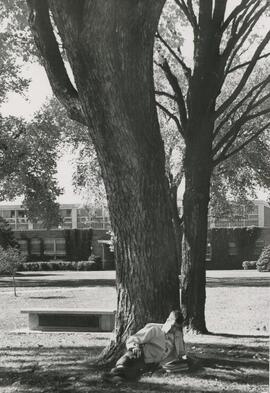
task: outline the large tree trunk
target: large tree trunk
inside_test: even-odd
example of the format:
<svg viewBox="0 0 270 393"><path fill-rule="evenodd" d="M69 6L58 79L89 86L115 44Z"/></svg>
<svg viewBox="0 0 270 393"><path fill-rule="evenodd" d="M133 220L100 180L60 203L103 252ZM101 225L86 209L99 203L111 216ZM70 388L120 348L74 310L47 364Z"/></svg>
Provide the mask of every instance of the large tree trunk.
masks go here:
<svg viewBox="0 0 270 393"><path fill-rule="evenodd" d="M160 0L146 1L123 0L113 1L100 0L83 2L63 1L51 0L49 4L69 59L89 132L95 146L100 164L107 193L110 216L113 230L116 238L117 308L115 332L115 341L106 354L106 360L112 360L119 355L118 350L122 348L127 336L150 321L163 322L169 311L179 307L179 289L176 247L168 196L168 184L165 174L164 148L160 134L155 105L152 62L152 56L154 37L159 17L164 1Z"/></svg>
<svg viewBox="0 0 270 393"><path fill-rule="evenodd" d="M207 238L208 205L210 197L210 182L212 171L212 149L216 98L219 94L220 78L220 67L219 46L221 37L220 31L215 25L222 23L226 2L217 4L215 14L215 24L212 20L212 2L201 1L199 3L199 18L198 22L200 26L195 35L194 42L194 69L189 85L189 92L187 102L188 111L189 115L186 128L186 148L184 161L185 181L185 190L183 203L184 209L184 229L183 256L181 274L181 301L186 323L188 329L196 333L206 333L205 310L206 293L205 288L206 281L205 274L205 261Z"/></svg>
<svg viewBox="0 0 270 393"><path fill-rule="evenodd" d="M197 84L197 93L191 103L193 111L193 115L189 121L189 127L188 136L186 140L186 148L184 161L185 181L185 189L183 201L184 215L184 232L182 252L181 285L181 302L186 324L188 329L196 333L207 333L205 319L205 286L206 282L205 275L205 261L207 238L208 212L208 207L210 196L210 182L212 170L212 141L213 119L208 117L207 111L214 104L209 104L207 108L204 103L207 102L206 86L199 81Z"/></svg>
<svg viewBox="0 0 270 393"><path fill-rule="evenodd" d="M186 325L189 331L196 333L207 333L205 321L205 303L206 297L205 286L206 282L205 271L205 258L206 250L209 193L211 170L211 166L208 158L202 154L201 143L195 140L192 147L187 147L185 161L185 175L186 183L183 203L184 209L184 231L182 251L183 255L181 273L181 303Z"/></svg>
<svg viewBox="0 0 270 393"><path fill-rule="evenodd" d="M182 255L182 248L183 226L183 222L182 217L180 217L178 208L177 199L177 195L178 189L180 182L175 182L171 175L169 187L169 192L171 208L173 224L176 242L176 246L178 265L179 275L181 271ZM180 172L182 172L180 176L178 176L182 179L183 175L183 171Z"/></svg>

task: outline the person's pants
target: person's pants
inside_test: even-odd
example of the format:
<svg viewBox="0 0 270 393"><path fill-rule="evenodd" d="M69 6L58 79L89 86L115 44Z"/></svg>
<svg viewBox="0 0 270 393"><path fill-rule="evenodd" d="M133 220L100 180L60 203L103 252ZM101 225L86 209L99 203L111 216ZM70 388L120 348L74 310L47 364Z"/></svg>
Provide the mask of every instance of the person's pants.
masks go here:
<svg viewBox="0 0 270 393"><path fill-rule="evenodd" d="M156 365L152 363L147 365L144 361L143 353L140 357L135 356L131 350L129 350L116 362L116 367L111 370L112 375L116 375L128 380L134 380L139 379L142 374L149 371L153 371Z"/></svg>

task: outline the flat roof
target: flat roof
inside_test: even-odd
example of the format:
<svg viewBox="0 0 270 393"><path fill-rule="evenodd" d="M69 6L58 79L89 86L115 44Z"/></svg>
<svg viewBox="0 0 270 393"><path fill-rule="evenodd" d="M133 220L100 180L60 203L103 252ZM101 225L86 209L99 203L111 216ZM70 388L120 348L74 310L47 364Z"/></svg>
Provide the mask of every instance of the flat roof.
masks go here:
<svg viewBox="0 0 270 393"><path fill-rule="evenodd" d="M2 202L0 202L0 210L24 210L26 209L22 206L24 205L16 204L9 203L7 204L2 204ZM78 208L82 208L84 207L80 204L60 204L60 209L67 209Z"/></svg>

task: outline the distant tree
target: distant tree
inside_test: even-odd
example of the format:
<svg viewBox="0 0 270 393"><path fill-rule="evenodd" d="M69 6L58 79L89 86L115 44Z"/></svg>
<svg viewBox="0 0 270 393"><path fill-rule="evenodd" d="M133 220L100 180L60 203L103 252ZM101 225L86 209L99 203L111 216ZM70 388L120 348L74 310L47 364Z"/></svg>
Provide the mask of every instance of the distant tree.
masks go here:
<svg viewBox="0 0 270 393"><path fill-rule="evenodd" d="M47 228L59 222L59 205L55 202L61 191L55 179L56 171L57 150L56 148L59 141L59 136L48 113L38 113L30 123L13 116L3 117L0 112L0 200L12 199L19 196L24 196L23 204L27 210L28 217L33 221L41 220ZM0 63L0 104L6 101L9 93L13 92L25 95L30 81L22 76L23 67L32 60L37 61L33 39L26 19L27 9L26 1L18 0L12 1L6 0L0 4L0 20L1 24L0 39L1 54Z"/></svg>
<svg viewBox="0 0 270 393"><path fill-rule="evenodd" d="M0 104L6 100L7 94L9 92L14 92L22 94L26 91L29 83L29 80L22 76L21 72L26 60L29 60L32 55L33 41L31 37L29 28L24 17L26 10L26 4L21 0L6 0L1 2L0 7L0 26L1 24L0 39L1 54L0 61Z"/></svg>
<svg viewBox="0 0 270 393"><path fill-rule="evenodd" d="M262 251L260 255L256 264L258 270L261 271L270 271L270 244L268 244Z"/></svg>
<svg viewBox="0 0 270 393"><path fill-rule="evenodd" d="M10 247L5 248L5 250L1 245L0 247L0 273L9 274L12 276L14 293L15 298L17 296L15 276L19 266L24 260L18 248Z"/></svg>
<svg viewBox="0 0 270 393"><path fill-rule="evenodd" d="M17 241L15 239L14 234L9 224L4 218L0 217L0 246L5 249L9 247L17 247L18 245Z"/></svg>
<svg viewBox="0 0 270 393"><path fill-rule="evenodd" d="M30 123L14 117L0 118L0 126L1 130L0 141L0 200L10 200L20 196L24 196L23 204L27 210L27 215L32 221L41 220L47 228L58 224L60 219L59 214L59 204L55 201L61 192L56 180L57 160L58 155L57 148L59 144L59 133L57 128L51 123L46 114L38 114Z"/></svg>
<svg viewBox="0 0 270 393"><path fill-rule="evenodd" d="M74 155L73 162L74 165L73 182L74 189L83 196L85 205L89 207L101 205L107 206L107 201L106 192L102 178L101 169L93 143L86 127L79 123L71 120L68 116L66 110L56 98L52 97L44 106L43 109L45 112L50 114L51 120L61 134L61 139L64 145L69 149L71 149Z"/></svg>

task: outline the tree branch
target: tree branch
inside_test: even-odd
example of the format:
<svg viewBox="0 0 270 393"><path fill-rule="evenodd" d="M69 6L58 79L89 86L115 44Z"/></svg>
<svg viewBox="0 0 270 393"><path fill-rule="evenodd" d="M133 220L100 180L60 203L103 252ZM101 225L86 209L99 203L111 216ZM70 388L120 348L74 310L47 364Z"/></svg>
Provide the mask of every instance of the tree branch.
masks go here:
<svg viewBox="0 0 270 393"><path fill-rule="evenodd" d="M187 0L187 5L184 0L175 0L176 3L183 12L187 18L191 25L193 29L195 34L197 35L198 31L198 23L193 9L192 2L191 0Z"/></svg>
<svg viewBox="0 0 270 393"><path fill-rule="evenodd" d="M255 66L258 59L261 53L269 41L270 39L270 32L269 30L260 44L257 48L250 62L239 83L228 99L224 101L216 111L215 116L215 118L218 118L233 102L238 96L242 90Z"/></svg>
<svg viewBox="0 0 270 393"><path fill-rule="evenodd" d="M232 21L243 11L249 6L248 3L251 3L257 0L242 0L241 4L240 4L236 7L233 10L224 22L222 26L222 32L224 32Z"/></svg>
<svg viewBox="0 0 270 393"><path fill-rule="evenodd" d="M155 91L155 95L160 96L164 96L171 99L175 101L176 99L175 95L162 91Z"/></svg>
<svg viewBox="0 0 270 393"><path fill-rule="evenodd" d="M265 109L259 112L257 112L245 117L245 123L256 118L260 116L262 116L266 114L270 113L270 108L266 108L268 109Z"/></svg>
<svg viewBox="0 0 270 393"><path fill-rule="evenodd" d="M228 141L227 145L224 147L223 152L229 151L228 150L228 149L236 139L239 134L240 131L242 126L249 121L254 119L260 116L266 115L266 114L270 113L270 108L265 109L259 112L254 113L248 116L246 115L250 112L250 107L248 106L246 110L242 115L235 123L231 128L229 132L223 136L213 149L213 156L220 150L222 146L224 146L227 141Z"/></svg>
<svg viewBox="0 0 270 393"><path fill-rule="evenodd" d="M270 126L270 122L268 122L265 126L260 129L253 135L239 146L228 154L226 155L220 155L217 159L213 160L213 166L215 166L219 164L221 162L227 159L240 151L253 140L255 139L261 134Z"/></svg>
<svg viewBox="0 0 270 393"><path fill-rule="evenodd" d="M178 130L183 138L184 140L185 138L181 125L181 124L178 118L174 114L170 112L167 108L157 101L156 100L156 105L165 113L166 113L168 117L172 119L176 124Z"/></svg>
<svg viewBox="0 0 270 393"><path fill-rule="evenodd" d="M258 0L253 4L253 6L250 11L242 19L242 24L240 27L238 32L235 37L235 44L233 48L227 53L227 59L231 52L231 56L228 62L226 69L225 75L227 75L233 62L239 51L243 46L245 42L248 38L254 27L267 8L267 3L263 6L257 10L260 5L260 1ZM226 49L224 53L225 56ZM236 44L238 40L238 44Z"/></svg>
<svg viewBox="0 0 270 393"><path fill-rule="evenodd" d="M86 125L86 121L82 110L77 91L72 84L67 73L59 48L58 44L55 37L50 19L47 0L27 0L29 11L29 23L32 33L49 80L55 95L66 109L70 118L79 122L84 125Z"/></svg>
<svg viewBox="0 0 270 393"><path fill-rule="evenodd" d="M254 103L251 107L250 110L252 110L264 103L266 100L270 98L270 93L267 94L257 101L255 102Z"/></svg>
<svg viewBox="0 0 270 393"><path fill-rule="evenodd" d="M175 97L178 107L180 119L183 132L186 132L183 130L185 130L187 122L187 113L186 109L185 102L182 91L178 82L177 78L172 71L166 59L165 59L163 64L161 64L161 67L164 71L169 83L175 94Z"/></svg>
<svg viewBox="0 0 270 393"><path fill-rule="evenodd" d="M240 49L242 49L245 42L249 36L253 28L256 23L256 20L251 23L245 27L245 29L241 28L239 33L235 35L232 39L231 44L231 46L226 48L222 54L224 67L225 70L224 75L224 81L228 74L231 66L238 53Z"/></svg>
<svg viewBox="0 0 270 393"><path fill-rule="evenodd" d="M156 36L168 50L181 66L185 75L188 81L190 79L191 75L191 70L185 63L176 53L166 41L160 34L158 31L156 34Z"/></svg>
<svg viewBox="0 0 270 393"><path fill-rule="evenodd" d="M248 92L228 113L222 120L215 130L213 137L213 139L216 137L223 126L229 119L252 95L257 89L259 89L255 96L256 99L256 97L269 82L270 80L270 76L267 77L267 78L251 88Z"/></svg>
<svg viewBox="0 0 270 393"><path fill-rule="evenodd" d="M223 146L223 151L219 154L225 154L226 152L232 144L236 139L240 131L243 124L244 124L243 118L243 114L232 126L228 132L223 136L213 148L212 153L213 158Z"/></svg>
<svg viewBox="0 0 270 393"><path fill-rule="evenodd" d="M241 17L240 14L235 17L232 24L230 37L227 42L226 46L221 56L222 67L225 71L225 67L226 65L226 70L224 74L223 82L234 59L237 53L242 46L245 41L248 37L252 29L258 20L264 9L264 6L257 12L254 11L259 5L259 0L254 0L254 5L252 0L243 11ZM251 10L249 8L253 5ZM240 25L241 20L242 24Z"/></svg>
<svg viewBox="0 0 270 393"><path fill-rule="evenodd" d="M230 73L236 71L236 70L244 67L250 64L250 61L246 61L248 62L245 62L234 67L229 70L228 69L228 73ZM268 57L270 54L270 52L267 53L259 57L258 60L262 59L263 58Z"/></svg>

